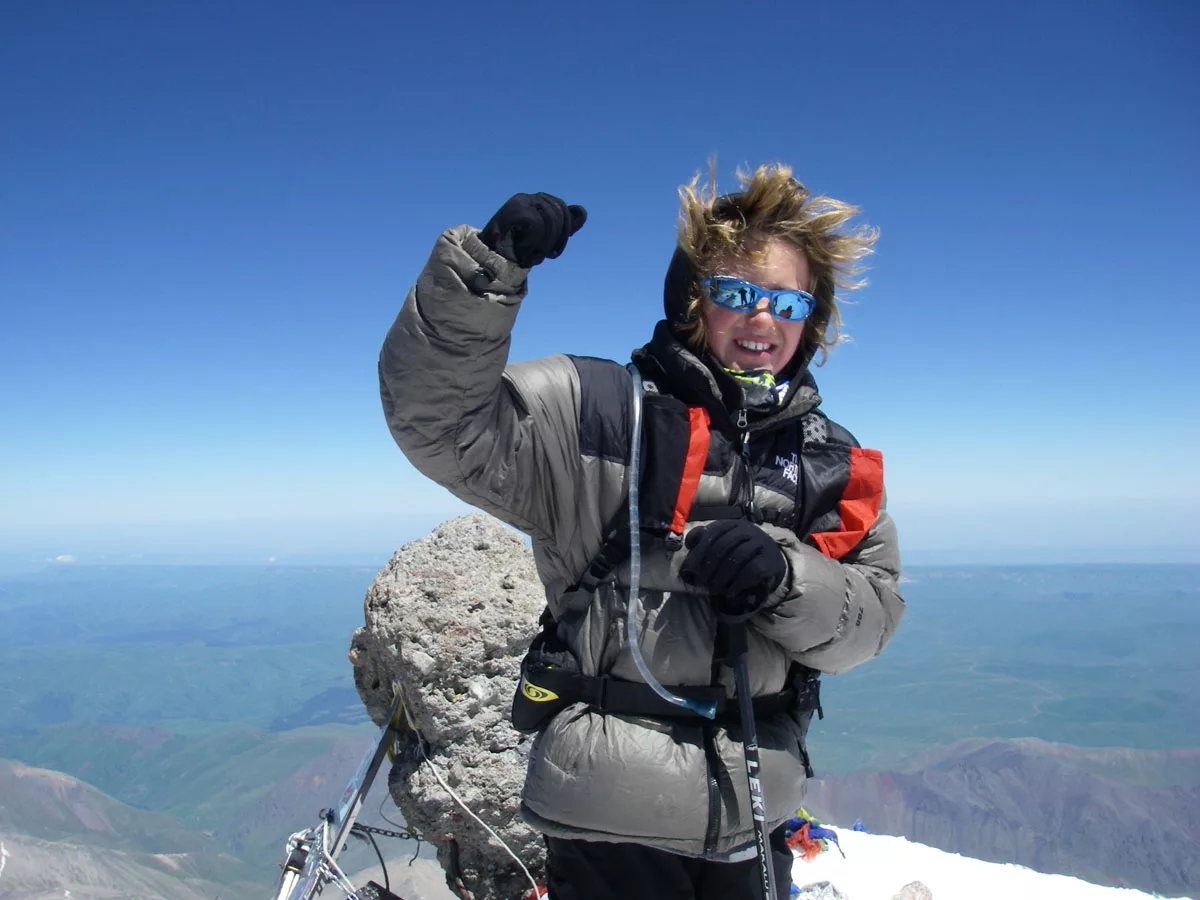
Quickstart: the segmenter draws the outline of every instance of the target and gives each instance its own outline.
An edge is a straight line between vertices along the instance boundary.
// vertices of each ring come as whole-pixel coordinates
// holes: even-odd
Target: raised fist
[[[583,226],[588,215],[582,206],[574,205],[569,206],[559,198],[545,193],[528,194],[519,193],[512,196],[494,215],[480,233],[481,241],[491,249],[522,268],[532,268],[547,259],[557,258],[563,251],[569,238]]]

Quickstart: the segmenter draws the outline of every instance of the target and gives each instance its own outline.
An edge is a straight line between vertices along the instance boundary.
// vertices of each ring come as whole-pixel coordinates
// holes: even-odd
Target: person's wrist
[[[480,237],[479,231],[473,229],[462,238],[462,246],[470,258],[472,266],[470,271],[464,273],[464,281],[474,293],[516,294],[524,290],[530,269],[521,266],[488,247]]]

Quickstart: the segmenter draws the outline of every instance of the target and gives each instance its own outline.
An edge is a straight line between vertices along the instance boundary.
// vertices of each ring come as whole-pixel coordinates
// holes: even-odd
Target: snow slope
[[[1100,886],[1066,876],[1042,874],[1019,866],[986,862],[956,855],[896,837],[836,829],[845,859],[832,846],[810,862],[798,857],[793,867],[793,882],[800,887],[827,880],[850,900],[890,900],[908,883],[919,880],[930,889],[934,900],[1148,900],[1156,896],[1135,890]]]

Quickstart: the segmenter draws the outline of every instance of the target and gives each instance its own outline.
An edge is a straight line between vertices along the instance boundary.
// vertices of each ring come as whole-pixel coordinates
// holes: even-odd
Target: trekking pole
[[[756,726],[749,683],[747,629],[745,621],[725,619],[727,650],[726,660],[734,669],[736,692],[742,729],[744,759],[746,768],[757,852],[764,900],[777,900],[775,873],[772,863],[767,829],[765,800],[759,775],[760,762]]]

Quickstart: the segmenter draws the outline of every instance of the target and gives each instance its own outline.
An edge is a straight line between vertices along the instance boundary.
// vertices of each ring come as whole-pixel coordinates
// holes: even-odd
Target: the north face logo
[[[793,452],[790,459],[780,456],[776,456],[776,465],[783,467],[783,477],[795,486],[798,482],[798,459],[797,454]]]

